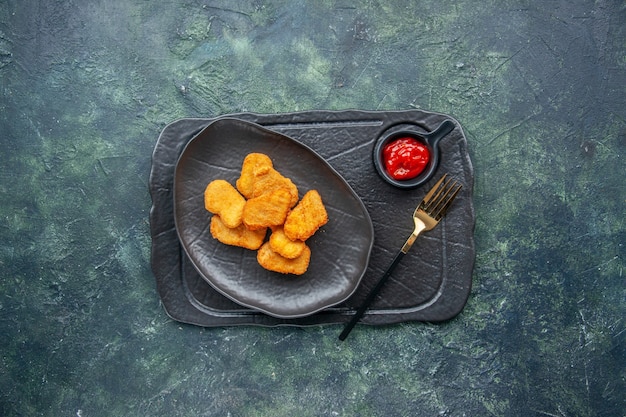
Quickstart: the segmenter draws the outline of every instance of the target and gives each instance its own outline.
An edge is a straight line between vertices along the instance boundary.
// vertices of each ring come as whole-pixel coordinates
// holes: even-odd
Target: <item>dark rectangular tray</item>
[[[446,115],[416,110],[381,112],[348,110],[344,111],[314,111],[279,114],[262,114],[244,113],[227,115],[262,125],[306,144],[322,156],[342,175],[364,202],[374,223],[375,240],[369,266],[357,291],[345,302],[307,317],[292,319],[281,319],[241,306],[217,292],[196,271],[179,243],[173,216],[173,173],[179,156],[187,143],[214,119],[182,119],[167,125],[161,133],[155,146],[149,187],[153,203],[150,214],[152,245],[152,269],[156,279],[158,292],[168,316],[178,321],[203,326],[253,325],[273,326],[282,325],[304,326],[347,322],[412,230],[411,214],[425,193],[425,189],[401,190],[386,184],[377,174],[372,162],[372,153],[375,141],[385,132],[402,126],[425,132],[431,131],[447,118],[456,124],[455,129],[440,142],[442,158],[435,178],[447,173],[463,184],[463,190],[455,202],[453,210],[436,229],[421,237],[404,259],[363,318],[361,323],[377,325],[409,321],[445,321],[462,311],[470,292],[475,254],[473,236],[475,219],[472,201],[473,169],[467,150],[467,142],[459,122]],[[424,257],[428,259],[428,269],[424,270]]]

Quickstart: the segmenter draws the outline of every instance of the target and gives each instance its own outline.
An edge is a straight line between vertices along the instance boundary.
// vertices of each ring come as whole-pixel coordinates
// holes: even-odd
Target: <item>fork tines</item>
[[[424,198],[420,207],[424,211],[437,220],[439,220],[443,217],[458,193],[463,186],[456,181],[451,179],[446,179],[448,174],[444,174],[440,180],[433,187]]]

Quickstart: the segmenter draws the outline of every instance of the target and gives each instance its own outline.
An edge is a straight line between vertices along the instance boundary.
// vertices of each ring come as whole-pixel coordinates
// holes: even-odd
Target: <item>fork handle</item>
[[[403,251],[399,251],[383,275],[376,284],[370,291],[365,299],[349,322],[347,323],[339,337],[340,341],[344,341],[358,321],[359,321],[389,277],[397,265],[406,253]]]

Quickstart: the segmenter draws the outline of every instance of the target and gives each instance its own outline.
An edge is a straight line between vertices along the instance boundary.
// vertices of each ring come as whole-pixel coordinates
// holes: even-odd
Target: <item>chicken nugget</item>
[[[302,254],[306,245],[302,240],[291,240],[286,236],[282,227],[277,227],[272,229],[272,232],[269,239],[270,246],[273,251],[288,259],[292,259],[296,258]]]
[[[219,179],[211,182],[207,185],[204,194],[204,202],[206,210],[214,214],[219,215],[223,222],[228,227],[233,228],[239,226],[242,221],[243,210],[246,200],[231,184],[224,180]]]
[[[288,274],[303,275],[307,270],[309,265],[311,254],[310,248],[306,245],[301,255],[294,259],[289,259],[284,257],[273,251],[269,242],[267,242],[261,246],[257,253],[257,261],[262,267],[268,270],[284,274]]]
[[[283,189],[279,189],[266,194],[247,200],[244,207],[242,217],[243,223],[250,229],[254,230],[283,224],[285,220],[291,204],[291,197],[289,191]]]
[[[252,198],[261,196],[269,193],[275,190],[281,189],[285,189],[289,191],[291,199],[290,202],[290,208],[296,205],[298,201],[298,190],[296,186],[292,181],[292,180],[284,176],[275,169],[270,167],[270,168],[255,171],[254,176],[252,195]]]
[[[267,229],[249,230],[244,224],[240,224],[238,227],[232,228],[227,227],[218,214],[211,217],[210,230],[213,237],[222,243],[227,245],[243,247],[244,248],[254,250],[258,249],[264,242]]]
[[[314,234],[319,228],[328,222],[328,216],[320,195],[316,190],[311,190],[306,193],[298,204],[288,215],[284,224],[284,231],[287,237],[292,240],[300,240],[304,241]]]
[[[253,189],[257,176],[263,175],[271,168],[273,168],[273,164],[271,160],[267,155],[260,153],[249,153],[244,159],[242,166],[240,177],[236,182],[236,186],[240,193],[247,198],[252,198]]]

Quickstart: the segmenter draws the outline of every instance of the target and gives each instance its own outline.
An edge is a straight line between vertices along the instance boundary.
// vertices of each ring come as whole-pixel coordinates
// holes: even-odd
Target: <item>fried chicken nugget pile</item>
[[[219,179],[210,182],[205,189],[204,198],[206,210],[214,214],[211,220],[210,230],[213,237],[224,244],[238,246],[257,251],[257,261],[265,269],[284,274],[302,275],[307,271],[312,253],[305,241],[313,235],[317,230],[328,222],[328,216],[320,195],[316,190],[309,190],[299,202],[297,187],[289,178],[285,177],[274,168],[271,160],[267,155],[260,153],[251,153],[244,158],[240,176],[236,182],[236,188],[226,181]],[[271,230],[269,240],[265,240],[268,230]]]

